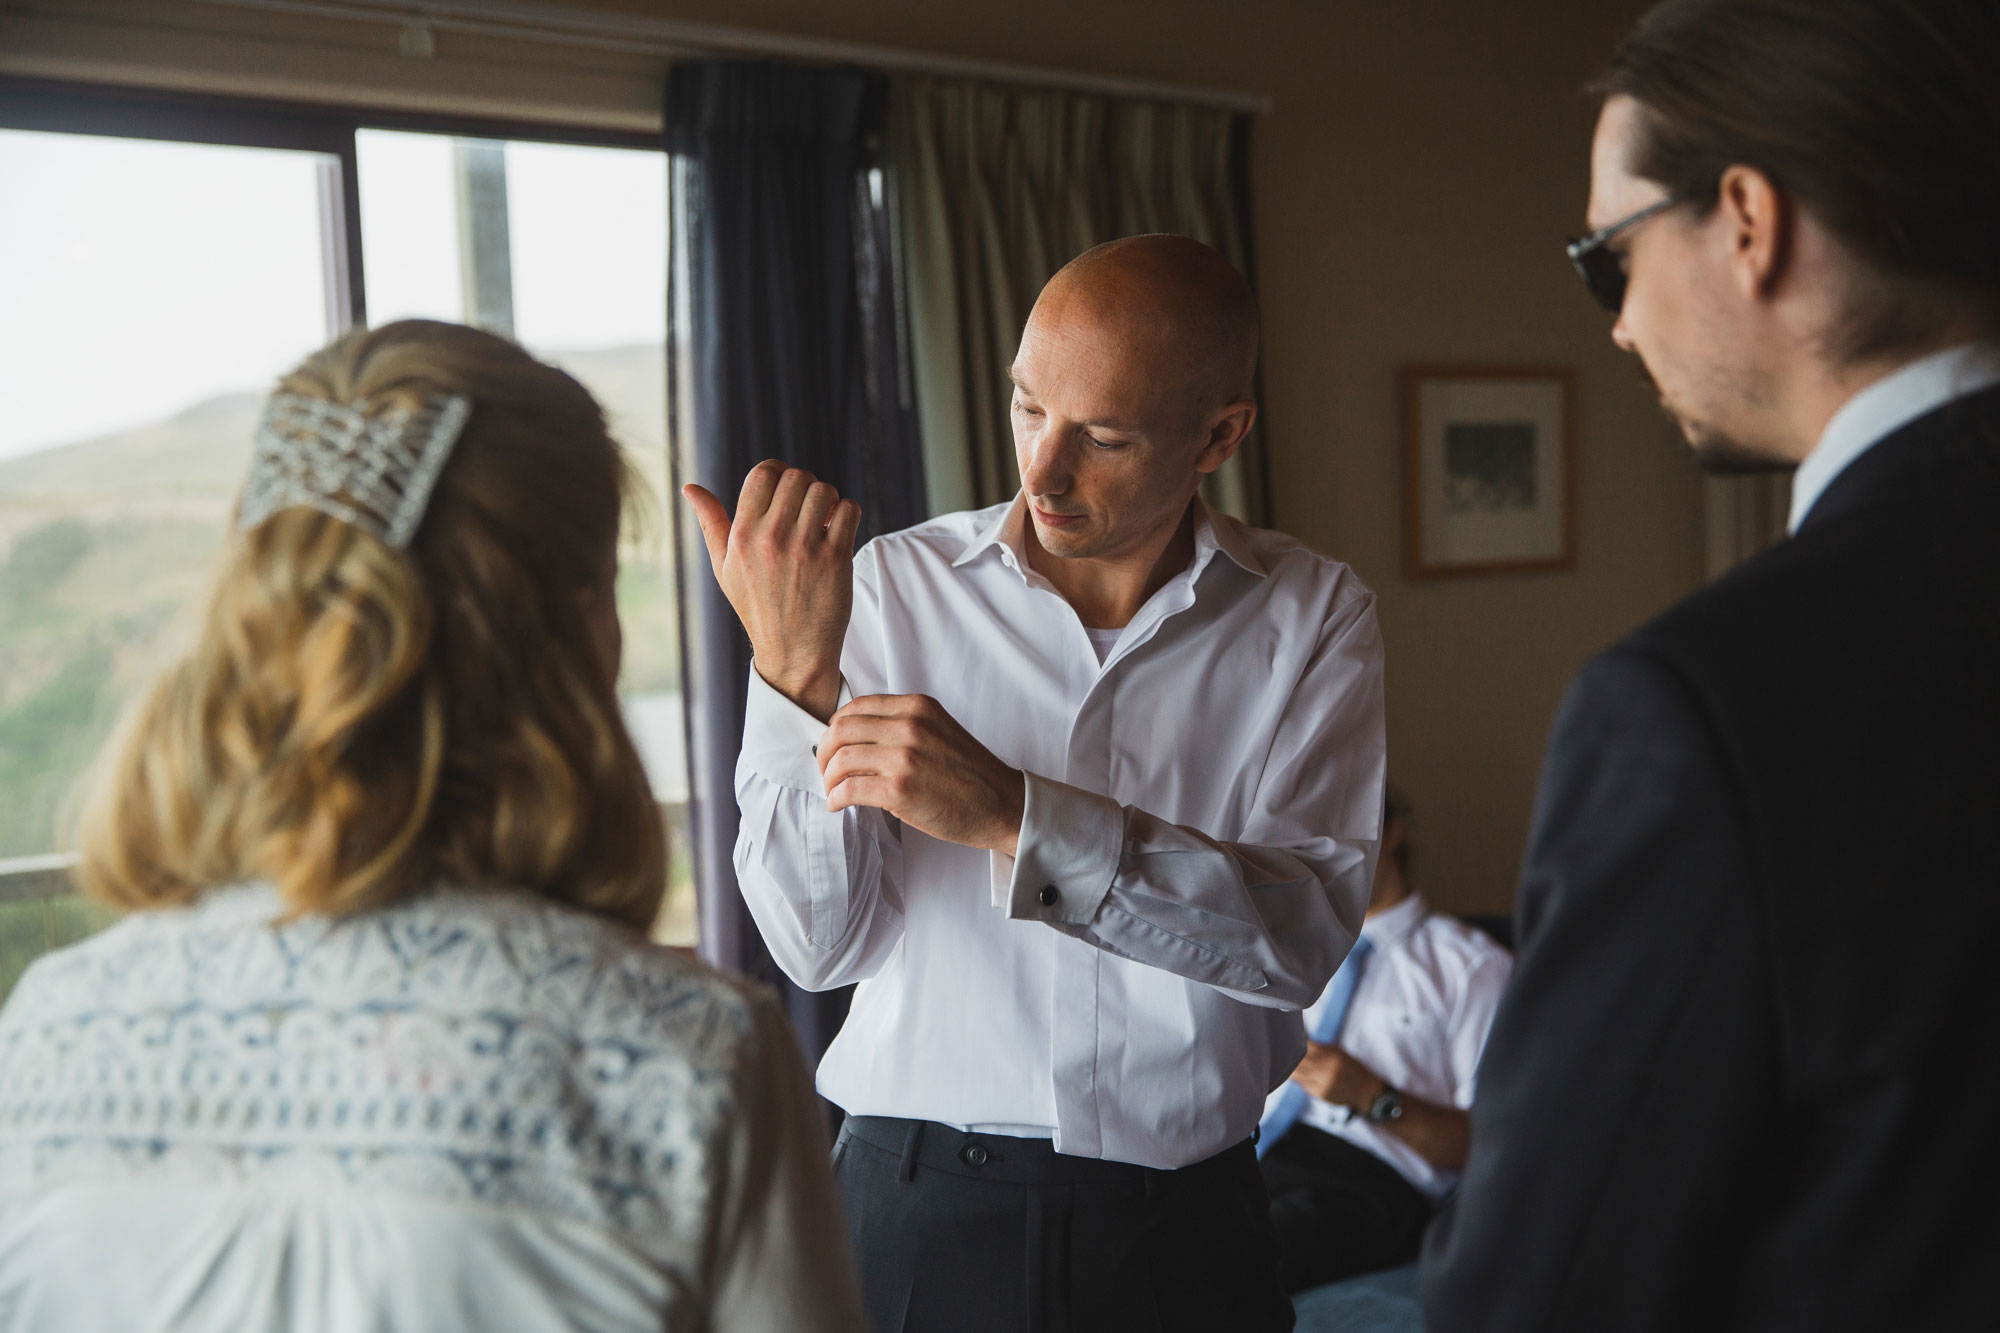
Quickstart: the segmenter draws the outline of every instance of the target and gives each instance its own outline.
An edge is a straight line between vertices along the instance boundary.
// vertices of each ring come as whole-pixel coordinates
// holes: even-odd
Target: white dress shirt
[[[1024,557],[1025,504],[947,516],[870,543],[855,558],[853,615],[841,660],[846,694],[929,694],[997,756],[1028,774],[1018,860],[933,839],[867,808],[830,813],[812,752],[824,727],[752,674],[737,790],[743,818],[735,860],[745,898],[776,961],[805,988],[859,982],[850,1016],[819,1069],[820,1091],[851,1113],[906,1117],[999,1132],[1048,1135],[1063,1153],[1171,1169],[1204,1159],[1249,1137],[1266,1091],[1287,1077],[1304,1050],[1299,1011],[1321,991],[1359,931],[1379,840],[1384,768],[1382,657],[1372,594],[1349,569],[1280,534],[1246,528],[1196,502],[1194,560],[1144,605],[1102,662],[1075,611]]]
[[[1481,931],[1455,919],[1434,914],[1420,896],[1413,896],[1365,921],[1362,933],[1374,947],[1348,1006],[1337,1043],[1393,1087],[1436,1105],[1469,1109],[1474,1097],[1477,1065],[1513,967],[1512,956]],[[1433,1200],[1444,1198],[1457,1184],[1457,1173],[1439,1171],[1388,1128],[1370,1123],[1347,1108],[1310,1097],[1299,1123],[1343,1138],[1380,1158]],[[1305,1014],[1308,1030],[1317,1021],[1328,997],[1323,995]]]
[[[1831,419],[1814,451],[1800,464],[1793,481],[1789,529],[1794,533],[1831,482],[1872,446],[1904,426],[1954,400],[2000,383],[2000,345],[1968,342],[1915,360],[1855,394]]]
[[[140,912],[86,942],[37,960],[0,1011],[0,1327],[12,1333],[280,1333],[418,1333],[469,1329],[626,1333],[774,1330],[852,1333],[863,1316],[809,1078],[775,997],[645,941],[638,933],[528,893],[440,890],[340,921],[309,916],[278,924],[283,905],[267,885],[213,892],[193,907]]]

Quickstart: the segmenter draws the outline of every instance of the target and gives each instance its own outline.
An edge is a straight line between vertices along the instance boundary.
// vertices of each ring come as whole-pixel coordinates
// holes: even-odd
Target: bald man
[[[1380,837],[1384,760],[1380,643],[1371,592],[1343,565],[1205,508],[1198,483],[1235,453],[1255,419],[1256,306],[1245,280],[1213,250],[1179,237],[1140,237],[1090,250],[1054,277],[1034,307],[1013,365],[1012,423],[1023,490],[1010,504],[940,518],[851,552],[859,513],[823,482],[774,462],[750,473],[733,516],[706,491],[688,489],[720,582],[756,652],[737,787],[743,817],[735,860],[745,897],[774,957],[802,987],[858,984],[850,1017],[819,1068],[819,1089],[849,1113],[834,1155],[876,1333],[1165,1330],[1254,1333],[1293,1326],[1251,1140],[1265,1098],[1306,1051],[1299,1011],[1318,996],[1359,932]]]

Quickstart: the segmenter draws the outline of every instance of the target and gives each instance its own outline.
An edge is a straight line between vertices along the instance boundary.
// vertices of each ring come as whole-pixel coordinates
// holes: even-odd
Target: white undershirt
[[[1799,466],[1793,484],[1789,531],[1795,532],[1829,485],[1868,449],[1904,426],[1950,402],[2000,383],[2000,346],[1984,343],[1966,343],[1920,358],[1857,393],[1831,419],[1815,449]]]
[[[1086,627],[1085,631],[1089,638],[1100,665],[1104,664],[1124,633],[1123,628],[1099,629]]]

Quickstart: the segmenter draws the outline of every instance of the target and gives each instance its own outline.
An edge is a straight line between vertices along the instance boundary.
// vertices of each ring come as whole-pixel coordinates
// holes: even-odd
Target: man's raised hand
[[[700,486],[689,484],[682,491],[693,508],[719,584],[750,638],[758,671],[769,684],[823,722],[833,716],[840,690],[839,661],[851,609],[853,545],[860,519],[859,506],[807,472],[770,459],[752,469],[745,480],[733,518],[720,500]]]

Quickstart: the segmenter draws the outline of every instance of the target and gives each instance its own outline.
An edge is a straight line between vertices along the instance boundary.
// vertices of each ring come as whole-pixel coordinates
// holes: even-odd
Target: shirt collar
[[[1009,563],[1018,569],[1025,558],[1024,529],[1026,518],[1026,500],[1023,492],[972,538],[952,563],[953,568],[963,567],[989,549],[999,547],[1005,556],[1011,556]]]
[[[1188,574],[1197,579],[1214,555],[1219,551],[1243,569],[1260,578],[1269,573],[1249,545],[1241,525],[1230,516],[1212,511],[1198,495],[1193,499],[1195,551]],[[952,562],[953,568],[964,566],[991,548],[999,547],[1018,571],[1025,567],[1025,532],[1028,519],[1025,493],[1020,493],[1011,504],[977,534]]]
[[[1833,417],[1814,450],[1800,465],[1794,477],[1788,530],[1795,533],[1824,491],[1847,467],[1874,445],[1910,423],[1953,400],[2000,383],[2000,346],[1988,343],[1964,343],[1915,360],[1855,394]]]
[[[1199,496],[1194,501],[1196,519],[1197,569],[1204,563],[1202,554],[1204,541],[1227,556],[1242,569],[1257,577],[1267,577],[1268,571],[1251,548],[1245,536],[1243,525],[1230,515],[1211,510]]]
[[[1377,951],[1394,949],[1403,943],[1430,913],[1431,909],[1419,893],[1413,892],[1408,898],[1394,906],[1366,919],[1361,933]]]

